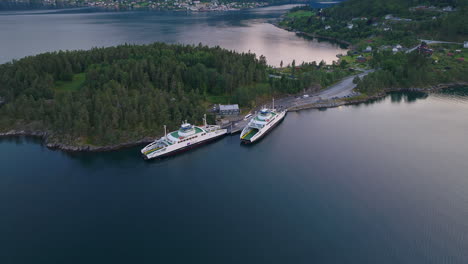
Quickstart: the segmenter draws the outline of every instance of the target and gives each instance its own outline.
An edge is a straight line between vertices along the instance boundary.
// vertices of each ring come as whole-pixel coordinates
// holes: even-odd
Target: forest
[[[130,141],[161,134],[161,125],[167,125],[171,129],[177,128],[183,119],[193,123],[200,123],[209,103],[214,103],[210,98],[218,96],[230,97],[230,103],[239,103],[243,106],[253,106],[257,97],[270,97],[275,94],[295,93],[314,84],[321,84],[325,86],[334,82],[346,73],[338,68],[336,72],[330,72],[323,63],[309,67],[303,72],[297,72],[277,78],[269,78],[269,74],[275,70],[267,66],[265,57],[249,53],[237,53],[217,47],[174,45],[155,43],[148,45],[126,45],[104,48],[96,48],[86,51],[62,51],[42,54],[25,58],[0,65],[0,101],[5,101],[0,107],[0,132],[16,129],[25,129],[37,131],[45,131],[56,141],[72,145],[87,145],[100,146]]]
[[[257,60],[254,54],[238,54],[218,48],[198,47],[156,43],[143,46],[129,45],[107,48],[97,48],[87,51],[74,51],[47,53],[15,61],[0,66],[0,95],[6,102],[0,109],[0,127],[4,129],[33,125],[35,129],[50,131],[63,142],[74,142],[78,137],[82,144],[106,144],[140,137],[144,135],[153,135],[165,124],[172,128],[178,126],[182,120],[199,123],[205,110],[203,104],[204,96],[208,94],[234,94],[239,87],[267,81],[265,61]]]
[[[434,85],[458,82],[468,82],[468,63],[462,60],[463,52],[455,57],[447,56],[448,49],[439,47],[435,54],[430,57],[416,52],[407,54],[403,53],[394,54],[390,52],[375,52],[370,63],[372,67],[378,70],[368,75],[362,79],[356,79],[357,86],[357,90],[362,93],[368,95],[373,95],[392,88],[422,88]],[[468,51],[463,54],[468,56]]]

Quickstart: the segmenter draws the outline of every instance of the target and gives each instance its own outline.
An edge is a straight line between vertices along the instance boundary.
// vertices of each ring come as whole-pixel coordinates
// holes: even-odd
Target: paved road
[[[314,94],[309,95],[309,97],[305,98],[297,96],[291,96],[275,100],[275,107],[283,109],[286,108],[298,107],[311,104],[316,103],[322,100],[323,101],[351,96],[354,94],[353,90],[357,85],[353,83],[353,79],[357,76],[362,77],[375,70],[367,70],[362,73],[350,76],[345,78],[339,82],[333,85],[326,89]],[[229,131],[229,133],[234,132],[238,132],[248,124],[249,120],[239,120],[225,126]],[[259,109],[254,109],[253,112],[254,112]],[[266,107],[271,107],[270,105]]]
[[[463,43],[453,42],[442,41],[432,40],[427,40],[421,39],[418,41],[424,42],[428,45],[435,44],[452,44],[463,45]],[[418,45],[406,51],[406,53],[410,53],[417,49],[420,45],[418,43]]]
[[[455,42],[442,41],[432,40],[428,40],[420,39],[421,42],[424,42],[429,45],[432,44],[454,44],[463,45],[463,43]]]
[[[310,94],[308,98],[298,97],[292,96],[276,100],[275,104],[278,106],[281,106],[281,108],[286,108],[297,107],[314,103],[321,101],[347,97],[353,95],[353,90],[357,85],[353,83],[353,79],[357,76],[362,77],[375,70],[367,70],[363,72],[363,73],[347,77],[335,84],[326,89],[314,94]]]

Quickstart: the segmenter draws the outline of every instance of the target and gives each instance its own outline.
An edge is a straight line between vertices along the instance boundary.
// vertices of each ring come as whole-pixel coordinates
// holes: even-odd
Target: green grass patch
[[[54,90],[57,92],[70,92],[78,90],[84,83],[86,77],[85,73],[81,73],[73,75],[72,81],[56,81],[55,84]]]
[[[342,98],[341,100],[346,102],[358,100],[364,100],[368,99],[368,95],[364,94],[362,94],[349,98]]]
[[[358,56],[342,56],[341,59],[343,61],[345,61],[350,64],[355,62],[357,57]]]

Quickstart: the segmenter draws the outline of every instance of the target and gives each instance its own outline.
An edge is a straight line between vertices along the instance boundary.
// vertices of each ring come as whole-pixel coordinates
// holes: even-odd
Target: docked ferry
[[[207,125],[206,116],[203,118],[204,124],[203,126],[195,126],[185,122],[181,126],[179,130],[168,133],[166,133],[166,126],[164,126],[165,134],[164,136],[143,148],[141,151],[145,159],[150,159],[168,156],[194,148],[227,134],[227,129],[221,129],[221,127],[216,125]]]
[[[273,103],[273,107],[271,109],[263,108],[255,117],[251,119],[247,126],[242,130],[240,137],[242,143],[249,144],[254,142],[260,139],[273,129],[274,127],[282,121],[286,114],[287,110],[280,111],[276,111]]]

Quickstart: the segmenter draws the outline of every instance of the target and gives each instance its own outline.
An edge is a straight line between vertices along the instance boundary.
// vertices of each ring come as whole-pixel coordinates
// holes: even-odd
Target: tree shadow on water
[[[428,96],[428,94],[423,92],[409,91],[406,91],[402,92],[392,92],[387,96],[389,96],[392,103],[402,103],[400,102],[409,103],[413,103],[417,101],[419,99],[426,99]]]

